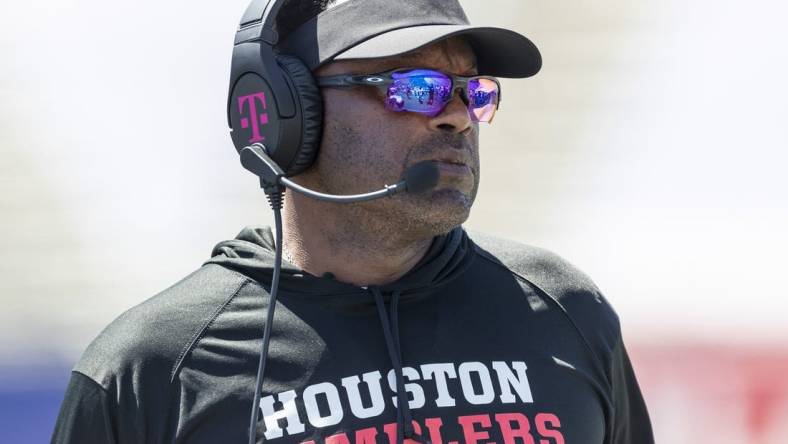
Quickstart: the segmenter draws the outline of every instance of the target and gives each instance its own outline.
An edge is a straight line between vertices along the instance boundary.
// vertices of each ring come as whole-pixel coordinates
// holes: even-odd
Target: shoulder
[[[591,278],[560,256],[548,250],[472,231],[469,235],[476,247],[476,251],[487,259],[498,263],[511,271],[527,279],[533,278],[546,287],[544,291],[552,290],[561,295],[572,292],[582,292],[594,296],[601,296],[601,293]]]
[[[475,247],[476,253],[486,260],[506,269],[526,285],[548,296],[570,319],[582,331],[584,335],[606,349],[611,349],[620,336],[620,328],[619,319],[615,311],[589,276],[558,255],[548,250],[471,231],[469,235]]]
[[[201,333],[242,288],[251,281],[246,277],[218,265],[208,264],[197,270],[169,288],[123,313],[105,328],[85,351],[74,370],[92,379],[102,387],[109,390],[120,384],[139,379],[142,374],[155,374],[159,382],[169,384],[175,368]]]

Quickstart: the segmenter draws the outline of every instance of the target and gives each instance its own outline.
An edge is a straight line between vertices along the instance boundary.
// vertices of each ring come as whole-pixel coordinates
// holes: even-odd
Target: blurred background
[[[617,309],[660,443],[788,443],[788,328],[785,293],[788,214],[786,164],[788,160],[788,61],[785,2],[758,0],[635,1],[464,0],[463,4],[474,23],[507,26],[532,37],[543,53],[544,69],[529,80],[504,80],[504,100],[494,125],[482,129],[483,182],[469,227],[553,250],[591,275]],[[120,313],[165,288],[202,264],[217,241],[233,237],[244,226],[272,222],[256,180],[241,168],[227,133],[225,107],[232,39],[246,0],[193,0],[113,2],[94,0],[47,0],[36,2],[5,1],[0,4],[0,417],[0,443],[47,443],[71,367],[92,338]]]

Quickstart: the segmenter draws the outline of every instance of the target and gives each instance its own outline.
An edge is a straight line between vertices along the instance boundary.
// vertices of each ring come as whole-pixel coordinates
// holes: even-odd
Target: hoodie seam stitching
[[[184,362],[189,353],[204,336],[206,332],[212,325],[216,319],[236,297],[244,287],[252,281],[248,278],[244,277],[245,279],[239,284],[237,288],[215,311],[204,325],[198,330],[195,333],[185,347],[181,351],[172,369],[170,376],[170,383],[174,382],[176,375]]]

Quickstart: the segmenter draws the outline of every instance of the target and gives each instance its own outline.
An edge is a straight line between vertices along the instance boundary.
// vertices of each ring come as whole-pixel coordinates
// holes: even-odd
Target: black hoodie
[[[388,286],[362,288],[306,273],[291,264],[284,263],[261,399],[258,443],[354,444],[398,443],[406,436],[404,443],[653,444],[648,415],[622,341],[617,316],[591,281],[560,258],[544,250],[482,236],[471,239],[461,227],[436,239],[425,258],[400,280]],[[52,439],[52,443],[245,443],[274,257],[274,241],[269,228],[246,228],[236,239],[220,243],[207,263],[180,282],[120,316],[98,336],[75,367]]]

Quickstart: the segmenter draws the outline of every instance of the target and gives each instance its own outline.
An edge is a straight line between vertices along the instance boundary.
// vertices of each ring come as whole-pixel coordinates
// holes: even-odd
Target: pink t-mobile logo
[[[258,100],[262,106],[262,111],[267,110],[266,99],[264,92],[259,92],[247,96],[243,96],[238,99],[239,111],[242,116],[244,113],[244,107],[248,102],[249,113],[249,117],[244,117],[240,119],[241,127],[245,129],[249,128],[251,120],[252,138],[248,141],[251,143],[262,142],[266,138],[260,134],[261,125],[268,125],[268,114],[264,112],[258,113],[257,104]]]

